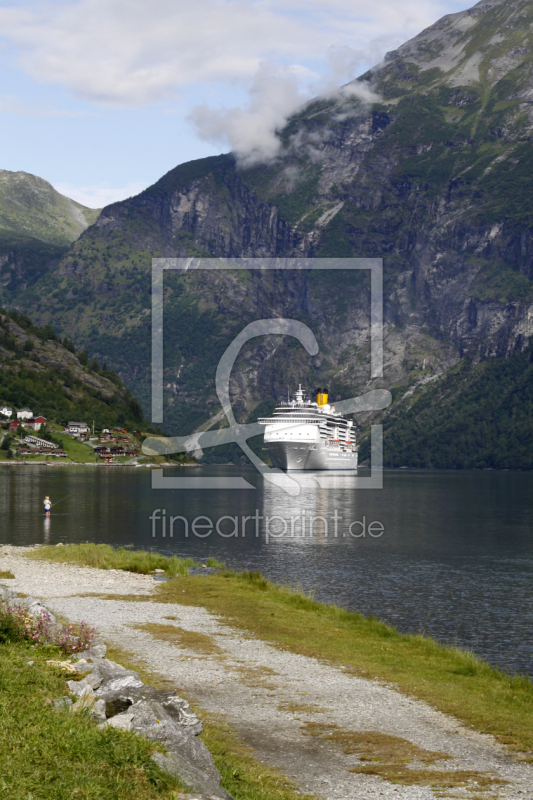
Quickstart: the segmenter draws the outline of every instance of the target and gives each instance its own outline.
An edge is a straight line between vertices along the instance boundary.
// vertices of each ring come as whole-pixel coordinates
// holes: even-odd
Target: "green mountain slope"
[[[49,422],[65,424],[70,420],[85,421],[90,425],[94,421],[97,428],[125,425],[130,429],[136,429],[145,423],[140,406],[121,382],[117,375],[94,362],[90,365],[86,353],[76,354],[73,345],[67,340],[59,341],[52,328],[39,328],[34,326],[26,316],[0,309],[0,402],[16,408],[30,407],[35,414],[43,414]]]
[[[0,241],[29,237],[53,245],[66,246],[78,238],[82,231],[95,222],[100,210],[90,209],[60,194],[46,180],[24,172],[10,172],[6,170],[0,170]]]
[[[47,181],[28,173],[0,170],[0,303],[8,304],[19,290],[23,290],[52,268],[84,230],[96,221],[100,210],[87,208],[56,191]]]
[[[387,413],[372,421],[384,423],[384,464],[388,467],[435,468],[446,469],[468,468],[477,469],[533,469],[533,348],[529,348],[508,358],[495,358],[483,361],[473,367],[466,358],[457,367],[440,377],[405,393],[395,392],[396,400]],[[369,458],[370,444],[368,435],[362,438],[361,455],[363,460]]]
[[[318,99],[296,113],[281,133],[278,159],[243,170],[230,153],[178,166],[139,196],[104,208],[95,224],[81,235],[55,268],[41,274],[12,296],[17,304],[113,365],[149,411],[150,394],[150,275],[153,256],[368,256],[384,258],[384,378],[371,380],[368,361],[369,285],[365,274],[209,273],[165,276],[165,429],[182,434],[213,417],[220,407],[213,387],[217,360],[237,331],[253,319],[285,316],[311,325],[321,349],[313,359],[286,337],[251,341],[233,370],[232,392],[240,419],[250,418],[263,400],[286,392],[287,384],[330,385],[335,396],[351,396],[381,385],[401,393],[430,377],[464,364],[512,356],[528,346],[533,316],[533,161],[530,141],[533,134],[533,5],[525,0],[484,0],[469,11],[449,15],[386,57],[384,62],[362,77],[379,96],[377,103],[363,103],[347,87],[332,98]]]

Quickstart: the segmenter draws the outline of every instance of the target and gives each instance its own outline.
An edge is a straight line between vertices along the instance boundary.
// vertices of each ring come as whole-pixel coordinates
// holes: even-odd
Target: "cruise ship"
[[[307,399],[305,390],[300,386],[288,403],[277,405],[271,417],[259,418],[258,423],[265,426],[264,443],[274,466],[284,470],[356,470],[358,461],[358,450],[353,422],[345,419],[328,401],[328,389],[318,388],[316,392],[316,402]]]

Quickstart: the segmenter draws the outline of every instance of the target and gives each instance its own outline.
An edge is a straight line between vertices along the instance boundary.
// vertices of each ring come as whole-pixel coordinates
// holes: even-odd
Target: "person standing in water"
[[[50,512],[52,505],[49,497],[47,496],[46,496],[43,502],[44,503],[45,513],[46,516],[50,516]]]

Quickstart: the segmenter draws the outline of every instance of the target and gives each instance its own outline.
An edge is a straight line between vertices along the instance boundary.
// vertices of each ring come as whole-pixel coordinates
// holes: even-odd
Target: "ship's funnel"
[[[324,406],[328,404],[328,388],[317,388],[316,393],[316,401],[318,406],[320,407]]]

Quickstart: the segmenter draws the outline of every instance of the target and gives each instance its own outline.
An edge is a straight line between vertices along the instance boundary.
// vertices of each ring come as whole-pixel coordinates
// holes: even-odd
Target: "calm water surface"
[[[169,470],[166,475],[244,475],[257,490],[223,491],[151,489],[151,472],[140,468],[0,467],[0,542],[23,544],[95,541],[203,558],[213,556],[236,568],[258,570],[273,580],[314,590],[317,598],[378,616],[405,631],[424,631],[439,639],[471,649],[507,670],[533,673],[533,473],[497,472],[385,471],[383,490],[357,490],[337,486],[322,490],[310,477],[304,480],[300,496],[295,498],[265,482],[252,470],[244,473],[231,467],[208,467],[185,471]],[[166,538],[150,519],[155,509],[166,510]],[[55,503],[51,520],[44,519],[42,501],[47,493]],[[367,534],[370,522],[380,522],[385,531],[376,539]],[[170,516],[183,517],[175,521],[173,538],[168,536]],[[196,536],[190,527],[199,515],[209,519],[197,520]],[[257,515],[264,519],[247,519],[243,533],[243,518]],[[209,521],[220,528],[210,532]],[[310,518],[317,518],[310,532]],[[238,536],[229,536],[236,527]]]

